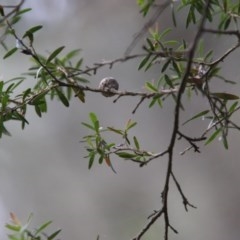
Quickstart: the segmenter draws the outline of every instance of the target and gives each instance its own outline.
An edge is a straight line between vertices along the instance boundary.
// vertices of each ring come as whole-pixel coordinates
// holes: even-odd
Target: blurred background
[[[117,174],[113,173],[107,166],[95,164],[89,172],[84,146],[80,141],[88,131],[80,123],[88,121],[88,112],[95,112],[98,116],[102,126],[113,126],[122,128],[130,118],[139,124],[130,132],[138,137],[143,148],[152,151],[161,152],[168,146],[173,124],[174,102],[169,100],[162,109],[155,107],[148,109],[148,102],[144,102],[135,114],[130,114],[140,99],[130,97],[122,98],[114,104],[112,99],[87,92],[85,104],[81,104],[76,98],[67,109],[57,101],[49,102],[48,113],[38,118],[33,110],[29,111],[27,119],[30,123],[23,132],[18,123],[9,123],[8,127],[13,137],[2,137],[0,148],[0,213],[1,239],[7,239],[4,225],[9,219],[9,212],[14,212],[24,223],[30,213],[34,213],[33,228],[48,220],[53,220],[52,231],[62,227],[61,239],[96,239],[98,234],[101,240],[113,240],[132,239],[145,225],[150,214],[161,207],[161,193],[165,178],[167,159],[161,158],[142,168],[134,163],[112,158]],[[170,222],[179,231],[178,235],[170,234],[171,239],[193,239],[197,240],[208,239],[214,240],[239,239],[240,228],[239,147],[240,137],[236,132],[229,135],[229,151],[224,150],[221,141],[216,141],[209,146],[201,146],[201,155],[190,151],[181,157],[178,153],[189,146],[185,141],[178,142],[175,153],[174,170],[185,194],[191,203],[197,206],[197,209],[191,209],[186,213],[182,204],[182,200],[174,185],[171,189],[170,200]],[[35,49],[43,55],[63,45],[67,46],[65,52],[81,47],[86,66],[94,63],[121,57],[136,33],[147,19],[142,18],[135,0],[46,0],[36,1],[26,0],[24,7],[32,9],[17,26],[16,31],[21,35],[32,26],[39,25],[45,26],[35,35]],[[112,76],[118,80],[122,90],[142,91],[144,82],[158,79],[159,70],[157,66],[147,73],[137,70],[140,59],[114,65],[113,69],[103,68],[94,76],[90,77],[90,85],[96,87],[103,77]],[[5,80],[18,76],[30,67],[28,56],[18,53],[5,61],[1,60],[0,71],[1,78]],[[239,51],[235,51],[223,64],[223,75],[228,79],[239,81]],[[233,39],[207,35],[206,46],[215,50],[217,58],[232,45]],[[186,110],[181,117],[183,121],[208,107],[206,99],[199,95],[191,101],[186,101]],[[174,30],[171,36],[177,38],[191,40],[196,29],[184,30],[184,21],[185,13],[178,15],[178,29]],[[199,136],[209,124],[207,120],[199,120],[184,127],[184,131],[192,136]],[[163,239],[164,232],[161,218],[143,239]],[[172,26],[170,12],[166,11],[159,19],[159,30]],[[239,95],[239,86],[230,86],[225,90],[217,80],[210,85],[213,89],[230,92]],[[134,48],[133,53],[140,52],[144,39]],[[10,38],[7,42],[10,49],[15,46],[15,40]],[[1,4],[10,4],[16,1],[1,1]],[[239,114],[235,114],[235,120],[239,120]],[[35,79],[29,79],[30,86]],[[1,49],[1,57],[5,51]]]

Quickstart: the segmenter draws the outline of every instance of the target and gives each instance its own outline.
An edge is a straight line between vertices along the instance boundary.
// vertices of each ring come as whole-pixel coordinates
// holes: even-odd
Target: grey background
[[[167,101],[163,110],[156,107],[149,109],[146,102],[142,104],[135,115],[130,114],[139,100],[134,98],[122,98],[116,104],[98,94],[86,93],[86,104],[81,104],[77,99],[73,100],[69,108],[64,107],[56,101],[49,103],[48,112],[40,120],[30,108],[28,118],[30,125],[22,132],[18,123],[8,123],[12,136],[1,139],[0,152],[0,212],[1,238],[6,240],[6,232],[3,226],[9,219],[8,212],[12,211],[24,222],[30,213],[34,213],[32,228],[48,220],[53,220],[52,230],[63,228],[61,239],[95,239],[99,233],[101,240],[130,239],[140,231],[147,221],[147,217],[155,210],[160,208],[161,204],[160,194],[164,183],[167,159],[163,158],[153,162],[146,167],[140,169],[136,164],[118,159],[113,159],[113,163],[118,173],[114,174],[109,168],[95,164],[91,171],[87,170],[88,161],[83,158],[86,153],[80,141],[88,132],[80,123],[88,120],[88,112],[94,112],[98,115],[103,127],[110,125],[122,128],[129,118],[139,121],[132,134],[138,136],[142,145],[146,149],[159,152],[165,149],[168,144],[173,124],[173,101]],[[218,141],[207,147],[202,146],[202,155],[190,152],[183,156],[177,154],[189,145],[183,141],[177,145],[174,166],[175,173],[188,199],[197,206],[197,210],[191,209],[187,214],[184,210],[181,199],[175,187],[171,188],[170,201],[170,222],[179,231],[179,235],[171,234],[171,239],[209,239],[213,240],[238,239],[240,232],[240,214],[239,203],[240,197],[239,180],[239,134],[232,133],[229,140],[230,149],[226,152]],[[64,45],[68,51],[78,48],[82,48],[86,66],[104,59],[109,60],[121,57],[136,31],[140,29],[144,20],[140,15],[135,1],[123,0],[69,0],[35,1],[27,0],[25,6],[33,8],[32,12],[27,14],[16,29],[19,34],[23,34],[30,27],[41,24],[45,27],[36,35],[35,44],[37,50],[43,54],[53,50],[59,46]],[[102,77],[113,76],[119,81],[121,89],[142,90],[145,81],[158,79],[158,67],[147,73],[136,71],[140,60],[135,60],[121,64],[116,64],[112,70],[105,68],[101,69],[96,76],[90,77],[90,86],[97,86]],[[3,80],[14,77],[27,70],[30,65],[28,58],[19,53],[13,57],[1,62],[0,70]],[[239,82],[239,50],[223,63],[224,76]],[[199,96],[190,101],[186,101],[186,112],[182,113],[182,121],[208,107],[207,100]],[[232,40],[207,36],[207,48],[215,48],[218,57],[229,47]],[[184,128],[186,133],[199,135],[209,122],[200,120]],[[159,220],[147,236],[154,240],[163,237],[163,221]],[[191,40],[195,29],[188,31],[177,29],[172,36]],[[171,25],[170,12],[165,12],[159,22],[160,29]],[[223,91],[220,83],[216,81],[211,84],[214,89]],[[228,86],[232,93],[239,94],[239,87]],[[7,44],[12,48],[15,43],[10,37]],[[182,21],[183,13],[178,20],[179,26],[185,27]],[[142,42],[133,52],[141,51]],[[35,79],[29,79],[26,84],[32,85]],[[234,120],[240,118],[237,113]]]

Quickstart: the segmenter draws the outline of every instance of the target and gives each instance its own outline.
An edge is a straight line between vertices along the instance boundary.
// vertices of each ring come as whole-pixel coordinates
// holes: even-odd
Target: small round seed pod
[[[106,97],[111,97],[115,95],[116,94],[110,91],[114,90],[118,90],[119,89],[119,85],[117,81],[112,77],[105,77],[107,78],[103,78],[99,84],[99,89],[104,91],[106,92],[102,92],[102,95]]]

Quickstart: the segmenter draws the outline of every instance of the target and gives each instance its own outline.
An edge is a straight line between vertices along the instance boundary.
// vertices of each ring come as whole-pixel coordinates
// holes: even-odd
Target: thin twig
[[[193,208],[197,208],[197,207],[190,203],[189,202],[185,195],[184,194],[181,187],[174,174],[173,173],[172,171],[171,174],[171,175],[173,179],[180,194],[183,200],[183,204],[185,208],[186,211],[188,211],[187,205],[188,206],[189,206]]]
[[[163,213],[163,209],[161,209],[157,214],[153,216],[149,222],[149,223],[146,224],[146,225],[137,236],[132,239],[134,240],[140,240],[141,238],[148,230],[155,222]]]

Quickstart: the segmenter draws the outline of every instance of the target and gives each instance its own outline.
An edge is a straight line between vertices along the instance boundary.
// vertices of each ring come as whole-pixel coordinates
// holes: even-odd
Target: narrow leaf
[[[135,136],[133,137],[134,143],[135,145],[138,150],[140,149],[139,143],[136,137]]]
[[[58,96],[61,102],[67,107],[69,107],[69,102],[67,98],[59,89],[55,89]]]
[[[211,93],[212,96],[225,100],[235,100],[239,99],[239,96],[233,94],[221,92],[217,92],[215,93]]]
[[[116,133],[120,135],[123,135],[124,134],[122,130],[116,129],[111,127],[107,127],[107,129]]]
[[[48,92],[43,92],[41,93],[40,93],[33,98],[31,102],[28,103],[30,104],[34,104],[32,105],[39,104],[40,104],[43,99],[47,93]]]
[[[95,153],[91,154],[89,160],[88,169],[91,169],[92,166],[95,158],[95,154],[93,154]]]
[[[207,145],[213,141],[219,134],[221,132],[221,128],[220,128],[216,130],[208,139],[205,143],[205,145]]]
[[[43,230],[47,228],[52,222],[53,221],[49,221],[45,223],[40,226],[36,231],[35,235],[37,235],[42,232],[43,232]]]
[[[58,48],[51,53],[46,62],[46,64],[47,64],[53,60],[65,47],[66,46],[62,46]]]
[[[193,120],[197,118],[201,117],[205,115],[209,112],[209,110],[205,110],[201,112],[192,117],[183,123],[182,125],[184,125]]]
[[[223,132],[222,137],[222,141],[225,149],[228,150],[228,143],[227,138],[224,134]]]
[[[4,59],[8,58],[10,56],[15,53],[15,52],[19,49],[15,47],[13,48],[6,53],[3,58]]]
[[[136,155],[134,154],[129,153],[125,152],[117,152],[116,154],[120,157],[122,158],[129,159],[136,157]]]
[[[24,38],[30,35],[31,33],[31,35],[36,32],[40,30],[42,27],[41,25],[37,25],[39,26],[35,26],[26,31],[22,38]]]
[[[32,10],[31,8],[27,8],[23,9],[17,12],[17,14],[15,16],[17,15],[18,16],[23,14]]]
[[[63,59],[62,61],[64,62],[69,60],[73,58],[78,55],[81,50],[82,49],[77,49],[70,51]]]
[[[146,64],[150,58],[151,56],[151,54],[148,54],[141,62],[138,68],[138,70],[141,70]]]
[[[168,86],[169,84],[170,88],[174,88],[174,87],[171,80],[168,75],[165,74],[165,76],[164,74],[165,80]]]
[[[126,131],[127,131],[137,125],[137,122],[132,122],[132,121],[130,118],[129,121],[127,123],[126,127]]]
[[[233,103],[229,109],[229,113],[232,113],[236,108],[238,104],[238,101],[237,101]]]
[[[152,92],[158,92],[158,90],[152,83],[148,82],[145,83],[145,88],[151,91]]]
[[[163,73],[168,67],[171,62],[171,59],[166,60],[168,61],[163,65],[161,72]]]
[[[58,230],[49,236],[48,236],[47,240],[51,240],[55,238],[61,231],[61,229]]]
[[[98,121],[98,119],[95,113],[94,112],[90,112],[89,115],[90,119],[94,125],[95,123],[96,122]]]
[[[94,127],[87,123],[83,122],[81,124],[88,128],[92,130],[95,130]]]
[[[22,227],[18,225],[6,224],[5,227],[10,230],[13,231],[19,232],[21,228]]]

